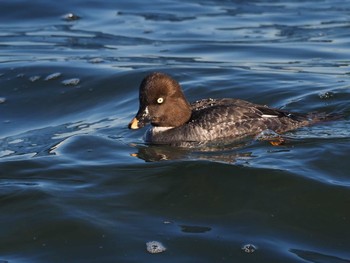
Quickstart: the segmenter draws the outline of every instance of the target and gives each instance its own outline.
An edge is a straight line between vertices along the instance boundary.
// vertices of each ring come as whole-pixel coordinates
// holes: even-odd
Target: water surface
[[[7,0],[0,3],[0,216],[1,229],[0,262],[260,262],[350,262],[350,168],[349,164],[350,140],[349,102],[350,98],[350,2],[333,0],[313,1],[207,1],[158,0],[146,3],[142,1],[39,1]],[[146,145],[141,141],[144,130],[130,131],[126,126],[138,109],[138,86],[143,77],[154,70],[169,73],[180,82],[190,101],[205,98],[234,97],[298,112],[316,112],[344,113],[343,119],[287,133],[287,144],[275,147],[267,142],[253,139],[225,147],[214,147],[210,149],[188,149]],[[152,254],[146,251],[148,241],[160,241],[166,249],[162,254]],[[251,254],[244,251],[248,244],[254,248]]]

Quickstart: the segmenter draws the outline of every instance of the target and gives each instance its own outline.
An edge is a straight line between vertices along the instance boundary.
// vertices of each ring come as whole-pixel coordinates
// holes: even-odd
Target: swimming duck
[[[278,109],[256,104],[246,101],[232,98],[214,99],[204,99],[191,103],[188,102],[178,82],[165,73],[154,72],[145,77],[140,84],[139,93],[139,109],[136,115],[128,125],[129,129],[139,129],[149,123],[153,126],[144,134],[146,143],[178,145],[187,142],[195,142],[200,143],[218,140],[229,140],[240,139],[249,136],[255,136],[266,130],[271,130],[279,134],[321,121],[323,117],[313,114],[307,114],[293,113]]]

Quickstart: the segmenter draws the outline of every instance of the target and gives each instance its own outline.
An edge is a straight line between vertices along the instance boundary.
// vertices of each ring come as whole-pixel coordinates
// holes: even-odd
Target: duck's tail
[[[280,113],[285,115],[279,120],[284,124],[282,125],[276,129],[274,129],[277,133],[284,132],[297,129],[302,127],[315,125],[316,124],[333,121],[344,118],[344,114],[335,113],[313,112],[305,114],[296,113],[284,112],[284,111]]]

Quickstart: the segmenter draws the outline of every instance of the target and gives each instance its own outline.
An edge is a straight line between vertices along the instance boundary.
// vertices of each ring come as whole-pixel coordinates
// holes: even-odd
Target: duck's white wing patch
[[[152,127],[152,133],[154,134],[166,131],[167,130],[174,128],[175,127]]]
[[[263,114],[262,113],[261,117],[266,118],[277,118],[278,116],[277,115]]]

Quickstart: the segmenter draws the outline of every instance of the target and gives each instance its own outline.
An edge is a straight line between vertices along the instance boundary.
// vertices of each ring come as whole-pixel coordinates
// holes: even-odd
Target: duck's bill
[[[137,129],[141,128],[139,125],[139,121],[136,117],[132,119],[128,126],[129,129]]]
[[[131,129],[138,129],[143,127],[150,121],[142,119],[138,119],[136,116],[135,119],[134,117],[128,125],[128,128]]]
[[[139,111],[137,115],[131,121],[128,126],[129,129],[138,129],[144,127],[150,121],[149,119],[147,107],[145,110],[141,111]]]

